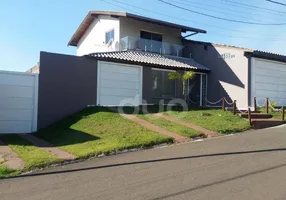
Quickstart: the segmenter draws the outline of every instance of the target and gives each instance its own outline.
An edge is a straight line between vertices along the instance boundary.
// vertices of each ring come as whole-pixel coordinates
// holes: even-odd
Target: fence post
[[[249,124],[252,125],[251,113],[251,109],[249,107],[248,110],[248,116]]]
[[[222,101],[222,110],[225,111],[225,98],[223,96]]]
[[[266,111],[268,115],[269,112],[269,98],[266,98]]]
[[[282,106],[282,121],[286,120],[285,119],[285,108],[286,107]]]
[[[256,113],[257,109],[257,101],[255,96],[254,98],[254,110]]]
[[[237,109],[236,104],[236,100],[234,100],[233,107],[233,114],[236,115]]]

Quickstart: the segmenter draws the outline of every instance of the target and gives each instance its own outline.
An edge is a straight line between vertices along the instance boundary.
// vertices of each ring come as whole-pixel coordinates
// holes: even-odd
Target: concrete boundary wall
[[[96,105],[97,83],[97,60],[84,57],[82,57],[45,52],[41,52],[39,66],[40,64],[39,85],[38,112],[38,128],[43,128],[48,126],[55,122],[83,109],[88,105]]]
[[[37,118],[38,82],[38,75],[29,73],[20,72],[0,71],[0,134],[13,133],[29,133],[33,132],[37,130]]]

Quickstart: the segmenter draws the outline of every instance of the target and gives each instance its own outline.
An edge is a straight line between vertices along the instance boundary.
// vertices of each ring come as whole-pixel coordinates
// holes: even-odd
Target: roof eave
[[[168,26],[176,28],[181,29],[182,32],[193,31],[191,32],[203,33],[207,33],[207,31],[202,29],[199,29],[182,25],[175,24],[170,22],[159,20],[146,17],[137,15],[130,13],[126,13],[126,17],[128,18],[132,18],[137,20],[144,21],[149,23],[153,23],[158,24],[162,26]]]
[[[93,21],[94,18],[98,15],[109,15],[115,17],[121,17],[132,18],[136,20],[143,21],[150,23],[153,23],[158,24],[163,26],[167,26],[179,29],[182,31],[180,32],[185,32],[189,31],[199,33],[207,33],[207,31],[205,30],[189,27],[182,25],[180,25],[164,21],[150,18],[133,14],[125,12],[113,11],[90,11],[81,23],[80,25],[75,32],[68,43],[68,46],[77,46],[80,39]]]
[[[150,63],[146,63],[137,61],[132,61],[120,59],[111,58],[101,57],[95,57],[87,55],[85,55],[85,57],[98,60],[100,61],[104,61],[120,63],[125,64],[132,64],[137,65],[139,64],[150,67],[166,69],[175,70],[182,70],[198,72],[202,72],[207,73],[211,71],[210,69],[206,69],[192,68],[188,68],[172,66],[159,65]]]
[[[86,16],[83,21],[82,21],[80,25],[74,33],[69,42],[68,41],[68,46],[77,46],[78,41],[74,41],[74,39],[76,36],[78,32],[80,32],[81,29],[84,24],[94,13],[93,11],[90,11]]]
[[[281,62],[286,62],[286,57],[285,55],[277,54],[274,53],[261,51],[256,50],[252,52],[245,52],[245,56],[247,56],[257,58],[263,59],[276,61]]]

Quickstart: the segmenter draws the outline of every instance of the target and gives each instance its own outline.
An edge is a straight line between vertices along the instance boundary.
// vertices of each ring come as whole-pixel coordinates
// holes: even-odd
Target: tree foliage
[[[185,72],[182,74],[181,74],[178,72],[170,72],[168,75],[168,79],[171,80],[180,80],[185,81],[193,79],[195,76],[195,72],[191,71],[187,71]]]
[[[187,91],[186,82],[188,80],[192,80],[195,76],[195,72],[191,71],[187,71],[182,74],[181,74],[178,72],[170,72],[168,75],[168,79],[171,80],[181,80],[183,85],[183,93],[185,97],[186,100]]]

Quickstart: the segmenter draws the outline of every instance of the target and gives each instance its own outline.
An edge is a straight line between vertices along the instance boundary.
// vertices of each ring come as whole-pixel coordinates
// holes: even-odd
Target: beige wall
[[[249,103],[249,60],[244,54],[246,49],[230,47],[226,46],[214,45],[209,43],[205,43],[190,42],[188,46],[187,51],[185,51],[185,56],[190,56],[190,53],[194,59],[207,67],[211,70],[208,77],[208,89],[207,96],[208,100],[213,102],[217,101],[224,96],[230,101],[237,100],[237,104],[239,108],[247,108]]]
[[[143,30],[156,33],[159,33],[163,35],[163,42],[166,42],[180,45],[182,44],[181,39],[181,30],[158,25],[139,21],[127,18],[121,17],[120,20],[120,38],[126,37],[127,36],[136,37],[140,37],[140,30]]]

